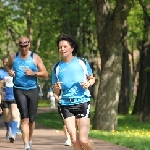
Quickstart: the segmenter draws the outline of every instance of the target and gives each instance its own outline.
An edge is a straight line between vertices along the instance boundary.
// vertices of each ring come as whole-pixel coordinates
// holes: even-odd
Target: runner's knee
[[[80,144],[83,146],[87,146],[89,141],[88,138],[84,137],[80,137],[82,138],[79,138]]]

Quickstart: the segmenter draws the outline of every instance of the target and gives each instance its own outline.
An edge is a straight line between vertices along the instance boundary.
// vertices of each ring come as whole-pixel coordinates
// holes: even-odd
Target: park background
[[[89,134],[97,134],[97,138],[101,138],[115,143],[142,150],[148,150],[150,146],[149,143],[150,132],[149,128],[150,116],[150,55],[150,0],[76,0],[7,0],[0,0],[0,17],[1,21],[0,28],[0,66],[2,66],[2,59],[12,53],[18,51],[18,37],[25,36],[29,37],[31,44],[31,50],[40,55],[49,73],[49,79],[39,79],[38,81],[43,90],[43,94],[42,100],[49,101],[46,96],[51,83],[51,71],[54,64],[60,60],[56,43],[56,40],[59,34],[64,33],[70,34],[76,38],[80,46],[77,56],[86,58],[92,67],[96,81],[95,85],[90,88],[91,92],[92,111],[91,128],[93,133]],[[119,123],[123,120],[122,124]]]

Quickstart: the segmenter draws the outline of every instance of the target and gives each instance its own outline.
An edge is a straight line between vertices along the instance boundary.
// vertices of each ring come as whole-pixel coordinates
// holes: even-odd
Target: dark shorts
[[[10,108],[11,104],[16,104],[16,100],[13,100],[9,101],[3,101],[2,107],[5,108]]]
[[[65,106],[58,104],[58,111],[62,118],[65,119],[69,117],[74,116],[77,118],[80,118],[85,117],[90,118],[90,102],[85,102],[85,103],[73,105],[71,106]]]
[[[37,111],[38,101],[38,90],[39,92],[38,88],[27,90],[20,89],[16,88],[14,88],[14,96],[16,100],[17,106],[19,110],[21,117],[21,119],[28,118],[29,118],[29,122],[34,122]]]

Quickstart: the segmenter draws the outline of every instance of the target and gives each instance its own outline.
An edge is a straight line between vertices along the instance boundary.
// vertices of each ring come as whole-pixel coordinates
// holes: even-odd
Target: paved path
[[[36,124],[36,128],[34,131],[33,142],[33,146],[32,150],[73,150],[73,148],[71,145],[70,147],[66,146],[63,145],[66,139],[65,138],[63,131],[55,131],[57,130],[47,128],[39,124]],[[10,143],[5,137],[5,130],[2,117],[0,119],[0,150],[23,150],[23,144],[22,140],[21,135],[17,135],[15,142],[16,143]],[[121,146],[116,145],[106,142],[99,140],[93,139],[93,140],[95,144],[95,150],[131,150],[131,149]],[[51,110],[48,108],[39,108],[38,111],[38,113],[47,112]]]

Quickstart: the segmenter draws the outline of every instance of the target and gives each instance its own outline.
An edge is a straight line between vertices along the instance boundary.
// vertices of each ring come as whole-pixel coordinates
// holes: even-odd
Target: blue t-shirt
[[[4,95],[3,96],[3,100],[4,100],[7,101],[5,100],[10,101],[16,99],[14,98],[13,87],[13,77],[10,77],[8,73],[5,69],[0,69],[0,80],[2,80],[6,79],[6,81],[5,85],[3,89]]]
[[[26,68],[27,69],[28,68],[35,72],[37,72],[37,70],[38,70],[36,65],[35,64],[31,55],[28,58],[24,59],[20,58],[19,55],[15,57],[14,60],[13,65],[13,69],[15,72],[14,83],[14,87],[17,88],[23,89],[27,90],[37,88],[37,77],[33,76],[26,75],[24,72]]]
[[[62,81],[61,85],[62,89],[61,96],[60,104],[65,105],[72,105],[80,103],[83,103],[90,100],[90,95],[89,90],[85,89],[81,86],[81,83],[85,81],[85,76],[86,76],[83,68],[80,64],[78,59],[80,58],[75,57],[68,63],[61,61],[59,62],[58,67],[59,67],[58,78],[55,73],[54,69],[53,67],[52,74],[52,84],[54,84],[59,80],[61,83]],[[86,66],[88,74],[87,76],[93,75],[92,74],[92,70],[90,67],[88,62],[86,60]],[[73,98],[79,99],[81,98],[83,100],[76,102],[71,102],[66,99]]]

